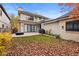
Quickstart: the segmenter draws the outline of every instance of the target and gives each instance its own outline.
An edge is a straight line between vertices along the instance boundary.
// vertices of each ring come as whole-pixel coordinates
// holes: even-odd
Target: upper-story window
[[[66,22],[66,31],[79,31],[79,20],[75,20],[77,21],[72,21]]]
[[[0,16],[2,16],[2,10],[0,10]]]
[[[30,20],[34,20],[34,17],[31,17],[31,16],[27,19]]]

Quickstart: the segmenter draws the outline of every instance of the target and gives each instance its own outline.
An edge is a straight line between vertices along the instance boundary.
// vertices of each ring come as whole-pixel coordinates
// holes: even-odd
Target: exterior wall
[[[30,28],[27,30],[27,25],[35,25],[35,32],[39,32],[38,31],[40,28],[41,27],[37,24],[27,23],[23,23],[23,22],[19,24],[20,26],[18,30],[18,32],[24,32],[24,33],[28,32],[29,29],[30,32]]]
[[[4,24],[4,28],[8,27],[9,29],[10,27],[10,21],[1,8],[0,9],[2,11],[2,15],[0,17],[0,28],[2,28],[2,24]]]
[[[27,16],[23,14],[20,14],[20,20],[27,20]]]
[[[28,17],[31,17],[24,14],[20,14],[20,16],[19,16],[19,20],[21,20],[21,21],[25,21],[25,22],[22,22],[18,24],[21,26],[19,27],[18,32],[27,32],[27,24],[32,24],[35,25],[35,28],[37,33],[38,32],[40,28],[39,24],[37,24],[38,22],[40,22],[41,20],[44,20],[43,18],[39,18],[39,17],[34,17],[34,20],[28,20]],[[35,22],[35,23],[34,23]],[[37,22],[37,23],[36,22]],[[35,23],[36,23],[36,24]]]
[[[34,22],[38,22],[46,20],[47,19],[36,17],[34,17]]]
[[[66,22],[68,21],[77,20],[75,19],[70,19],[72,20],[68,20],[60,21],[59,23],[60,27],[64,26],[64,29],[60,29],[60,37],[67,40],[73,40],[79,42],[79,32],[77,31],[66,31]]]
[[[45,28],[45,31],[49,33],[50,31],[50,34],[59,35],[60,30],[59,32],[60,28],[59,27],[59,22],[54,22],[56,23],[52,23],[44,24],[44,23],[41,25],[44,30]]]
[[[20,23],[20,32],[24,32],[24,23]]]
[[[79,32],[77,31],[66,31],[66,22],[68,21],[77,20],[75,19],[68,19],[70,20],[65,20],[57,22],[53,22],[48,24],[42,23],[42,28],[49,31],[51,28],[51,34],[53,34],[60,35],[60,36],[62,39],[71,40],[79,42]],[[79,20],[79,19],[78,18],[78,20]],[[62,29],[62,27],[63,27],[63,28]]]
[[[34,20],[28,20],[28,19],[30,16],[22,14],[20,14],[20,20],[24,20],[29,21],[38,22],[42,20],[45,20],[41,18],[41,19],[38,17],[34,17]]]

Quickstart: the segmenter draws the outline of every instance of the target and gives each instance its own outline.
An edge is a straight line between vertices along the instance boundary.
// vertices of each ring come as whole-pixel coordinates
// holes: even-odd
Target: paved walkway
[[[12,34],[12,37],[18,37],[29,36],[35,35],[39,35],[39,33],[32,32],[30,33],[24,33],[24,35],[20,35]]]

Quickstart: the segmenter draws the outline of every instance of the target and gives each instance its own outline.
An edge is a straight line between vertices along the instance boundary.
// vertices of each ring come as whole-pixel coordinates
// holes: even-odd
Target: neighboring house
[[[41,21],[43,21],[49,19],[48,17],[47,19],[47,17],[36,14],[25,11],[21,8],[18,8],[19,21],[19,27],[18,32],[25,32],[23,33],[28,32],[38,32],[41,27]]]
[[[65,16],[52,20],[44,22],[43,24],[42,22],[42,28],[54,35],[58,35],[63,39],[69,40],[73,40],[79,42],[79,18],[68,18],[68,15],[65,15]]]
[[[0,4],[0,32],[7,31],[9,31],[10,27],[10,19],[3,6]]]

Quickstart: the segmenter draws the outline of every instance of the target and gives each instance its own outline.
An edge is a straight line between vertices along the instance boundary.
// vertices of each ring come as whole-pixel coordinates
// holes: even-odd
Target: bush
[[[5,45],[10,42],[12,38],[11,33],[5,32],[4,33],[0,33],[0,45]]]
[[[12,39],[11,33],[5,32],[4,33],[0,33],[0,55],[2,55],[5,50],[5,48],[9,48],[9,44],[10,46],[9,42],[10,44]]]
[[[5,46],[0,46],[0,56],[4,54],[3,53],[5,50]]]
[[[18,32],[18,29],[17,28],[13,28],[12,31],[12,33],[14,33]]]
[[[56,35],[54,36],[58,39],[60,39],[60,35]]]
[[[39,32],[39,33],[44,34],[45,34],[45,30],[44,29],[40,29]]]

